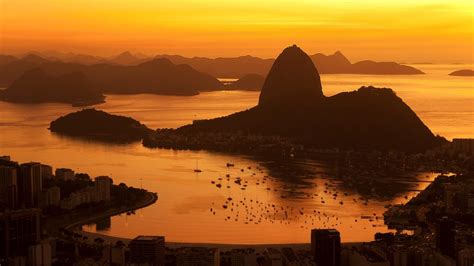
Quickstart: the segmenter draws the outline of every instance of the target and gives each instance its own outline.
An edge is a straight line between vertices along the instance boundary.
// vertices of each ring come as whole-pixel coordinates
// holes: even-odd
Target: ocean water
[[[78,172],[88,172],[91,176],[110,175],[116,184],[123,182],[131,186],[142,187],[159,194],[159,200],[154,204],[131,215],[114,216],[110,220],[84,226],[83,230],[123,237],[133,237],[139,234],[164,235],[168,241],[180,242],[231,243],[295,243],[308,242],[310,229],[317,227],[334,227],[340,231],[344,242],[372,240],[374,233],[388,231],[380,218],[386,205],[404,202],[429,184],[436,173],[413,173],[406,176],[389,176],[377,181],[399,185],[386,197],[377,197],[384,191],[373,191],[374,196],[368,196],[333,176],[333,165],[313,160],[292,159],[285,162],[274,162],[248,156],[201,151],[177,151],[161,149],[147,149],[136,143],[124,145],[113,145],[61,137],[48,131],[49,122],[60,116],[80,109],[64,104],[39,104],[31,105],[0,102],[0,154],[8,154],[18,162],[37,161],[57,167],[69,167]],[[329,96],[344,91],[354,90],[363,85],[390,87],[414,110],[433,132],[449,139],[461,137],[474,137],[474,77],[453,77],[446,75],[454,70],[473,67],[464,65],[427,65],[415,65],[428,74],[419,76],[333,75],[321,75],[324,93]],[[219,117],[252,107],[258,102],[258,92],[236,91],[207,92],[191,97],[183,97],[148,95],[107,95],[107,103],[95,107],[108,112],[132,117],[152,128],[182,126],[196,119]],[[245,190],[234,182],[238,176],[246,186]],[[227,161],[236,164],[233,168],[226,167]],[[204,172],[197,174],[192,170],[198,167]],[[369,220],[360,216],[379,217]]]

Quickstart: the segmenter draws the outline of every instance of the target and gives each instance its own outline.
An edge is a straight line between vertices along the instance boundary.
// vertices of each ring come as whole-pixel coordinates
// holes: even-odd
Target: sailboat
[[[198,164],[198,160],[196,160],[196,168],[194,170],[195,173],[198,173],[203,172],[201,171],[203,170],[199,169]]]

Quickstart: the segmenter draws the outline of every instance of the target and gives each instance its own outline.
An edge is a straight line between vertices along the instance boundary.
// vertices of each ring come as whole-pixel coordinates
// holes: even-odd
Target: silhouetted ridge
[[[20,59],[4,65],[0,65],[0,86],[7,86],[11,84],[25,72],[39,66],[46,74],[59,75],[72,72],[81,72],[98,88],[104,93],[121,94],[149,93],[165,95],[180,95],[184,96],[197,95],[200,91],[219,90],[223,85],[217,79],[209,75],[197,71],[190,67],[173,64],[169,59],[156,59],[143,62],[137,65],[102,64],[84,65],[73,63],[66,63],[57,61],[39,60],[35,57],[28,60]]]
[[[83,73],[77,72],[68,73],[61,75],[47,75],[41,68],[36,68],[26,72],[10,86],[2,94],[4,100],[14,102],[26,102],[30,103],[53,102],[61,102],[82,105],[87,105],[101,103],[105,97],[94,87]]]
[[[109,114],[100,110],[90,109],[83,109],[83,110],[63,116],[51,122],[50,127],[51,131],[67,135],[111,141],[127,142],[141,139],[150,132],[150,129],[133,118]]]
[[[149,147],[161,147],[224,150],[242,152],[274,147],[281,152],[280,145],[288,141],[295,144],[302,144],[310,148],[340,148],[350,150],[393,150],[413,152],[423,151],[441,144],[446,140],[435,137],[411,109],[389,88],[362,87],[356,91],[342,93],[329,97],[324,97],[318,73],[310,58],[299,47],[293,46],[285,49],[275,62],[266,80],[260,96],[259,105],[251,109],[215,119],[194,121],[191,125],[184,126],[175,130],[161,130],[145,139],[143,143]]]
[[[268,109],[282,109],[299,108],[316,104],[324,97],[323,94],[319,74],[310,57],[298,47],[294,45],[285,49],[278,57],[275,61],[264,83],[260,96],[258,107]]]

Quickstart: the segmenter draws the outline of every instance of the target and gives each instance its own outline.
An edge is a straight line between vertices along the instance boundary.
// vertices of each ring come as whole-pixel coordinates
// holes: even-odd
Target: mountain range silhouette
[[[276,135],[290,138],[300,143],[315,147],[327,148],[397,150],[412,152],[426,150],[443,142],[442,138],[436,137],[408,106],[390,89],[386,88],[362,87],[355,91],[342,93],[329,97],[324,97],[318,72],[309,56],[296,46],[292,46],[285,49],[275,61],[263,86],[258,105],[248,110],[239,112],[228,116],[214,119],[196,121],[192,124],[176,129],[174,134],[187,136],[191,138],[205,133],[228,132],[236,132],[272,136]],[[160,142],[158,137],[155,142]]]
[[[167,95],[180,95],[184,96],[197,95],[199,91],[216,90],[222,88],[223,84],[213,77],[195,70],[187,65],[175,65],[170,60],[162,58],[150,60],[137,65],[101,64],[87,65],[48,60],[33,54],[29,54],[21,59],[10,62],[0,66],[0,86],[8,86],[21,77],[23,79],[28,78],[22,76],[25,72],[37,68],[41,68],[43,72],[49,75],[62,75],[75,72],[82,72],[95,87],[102,93],[123,94],[148,93]]]

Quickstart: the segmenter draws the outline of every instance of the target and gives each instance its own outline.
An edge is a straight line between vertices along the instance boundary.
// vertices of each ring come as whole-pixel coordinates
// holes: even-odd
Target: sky
[[[12,54],[22,53],[32,50],[53,50],[109,56],[126,50],[148,54],[178,54],[186,56],[226,57],[230,56],[251,55],[267,58],[276,57],[283,48],[295,43],[311,54],[319,52],[330,54],[340,50],[352,61],[367,59],[382,61],[415,62],[472,63],[474,47],[474,0],[399,0],[395,1],[365,0],[352,1],[332,0],[232,0],[128,0],[0,0],[0,52]]]

